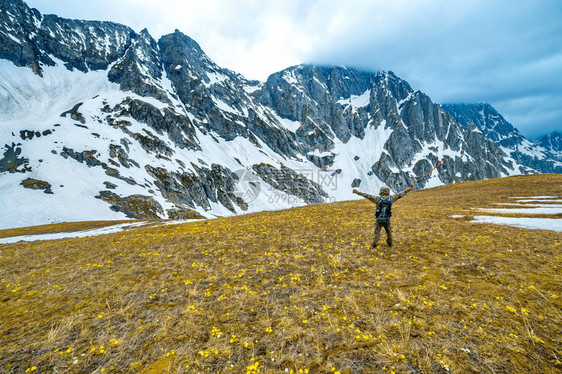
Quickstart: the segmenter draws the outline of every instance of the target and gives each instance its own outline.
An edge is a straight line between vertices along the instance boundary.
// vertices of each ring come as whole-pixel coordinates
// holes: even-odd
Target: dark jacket
[[[358,191],[358,193],[357,194],[367,199],[375,204],[377,208],[381,199],[381,197],[386,199],[389,195],[372,195],[364,193]],[[409,191],[409,189],[406,189],[396,194],[390,196],[391,203],[393,203],[397,200],[405,196]]]

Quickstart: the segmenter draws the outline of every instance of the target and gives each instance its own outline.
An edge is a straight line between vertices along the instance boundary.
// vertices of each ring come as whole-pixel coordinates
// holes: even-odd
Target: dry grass
[[[125,223],[132,223],[136,221],[124,220],[122,221],[99,221],[77,222],[72,222],[46,225],[22,228],[0,230],[0,238],[28,235],[36,235],[50,233],[58,233],[80,231],[93,229]]]
[[[562,195],[562,175],[538,175],[452,185],[412,193],[395,204],[393,221],[396,247],[371,250],[373,205],[366,200],[313,206],[177,225],[148,228],[90,238],[0,245],[0,371],[7,373],[41,372],[56,373],[349,373],[558,373],[562,370],[561,233],[469,223],[474,207],[493,208],[497,202],[511,202],[510,196]],[[457,213],[467,217],[451,219]]]

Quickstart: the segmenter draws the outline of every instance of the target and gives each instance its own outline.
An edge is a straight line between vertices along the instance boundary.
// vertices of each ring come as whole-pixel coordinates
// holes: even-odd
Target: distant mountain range
[[[522,174],[562,172],[562,152],[560,134],[552,134],[535,144],[527,140],[489,105],[437,104],[391,72],[364,72],[337,66],[297,65],[271,75],[266,82],[249,80],[212,62],[195,41],[178,31],[156,40],[145,30],[138,33],[125,26],[109,22],[68,20],[52,15],[43,15],[20,0],[0,0],[0,203],[4,207],[0,228],[68,221],[134,218],[194,218],[233,214],[354,198],[353,187],[376,194],[382,184],[400,190],[414,183],[444,157],[450,158],[418,187]]]
[[[515,128],[508,122],[489,104],[445,104],[441,106],[456,118],[458,122],[465,126],[476,126],[490,139],[497,143],[505,153],[509,155],[522,164],[543,173],[562,173],[562,138],[560,134],[555,132],[545,136],[535,143],[528,140]]]

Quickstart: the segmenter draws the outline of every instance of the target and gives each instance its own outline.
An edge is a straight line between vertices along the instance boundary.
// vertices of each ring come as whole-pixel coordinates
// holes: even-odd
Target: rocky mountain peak
[[[206,72],[215,72],[221,70],[203,51],[197,42],[188,36],[176,29],[174,33],[168,34],[161,37],[158,43],[160,47],[167,55],[171,61],[182,63],[172,67],[178,70],[188,67],[196,74],[198,78],[208,82],[208,77],[206,77]]]
[[[408,83],[404,80],[398,77],[391,71],[380,71],[376,74],[375,79],[376,84],[380,89],[381,94],[385,90],[391,93],[393,98],[399,101],[405,100],[408,96],[412,94],[414,91]]]
[[[136,35],[130,40],[130,44],[123,54],[110,69],[108,73],[108,78],[110,82],[119,83],[122,91],[131,91],[143,96],[153,97],[159,100],[170,103],[168,97],[163,91],[159,84],[162,77],[162,65],[160,60],[158,44],[149,33],[147,29],[143,29],[140,34]]]
[[[154,41],[146,29],[137,34],[128,27],[108,22],[69,20],[31,10],[23,2],[0,0],[3,11],[0,15],[0,76],[1,86],[0,119],[4,126],[0,128],[0,206],[7,207],[6,222],[35,219],[34,225],[55,220],[108,219],[146,216],[168,218],[223,215],[353,198],[352,187],[375,192],[384,184],[398,191],[411,185],[447,155],[449,160],[417,187],[533,172],[522,157],[494,141],[474,125],[461,125],[455,116],[390,71],[366,72],[340,66],[297,65],[273,74],[264,82],[251,81],[214,63],[193,39],[177,30]],[[44,209],[44,215],[35,213],[43,200],[46,206],[58,206],[60,210]],[[465,111],[473,116],[493,111],[486,108]],[[502,119],[490,114],[481,123],[484,129],[491,128],[486,121]],[[86,205],[86,210],[74,208]]]
[[[538,144],[548,150],[554,152],[558,153],[561,157],[560,158],[562,161],[562,133],[556,131],[542,137],[538,140]]]
[[[526,166],[545,173],[558,172],[562,172],[562,165],[560,157],[546,148],[532,142],[527,139],[493,107],[489,104],[485,103],[479,103],[477,104],[444,104],[443,108],[452,114],[458,122],[465,126],[474,126],[484,133],[488,139],[490,139],[501,146],[504,151],[520,163]]]
[[[124,53],[135,34],[132,29],[122,25],[110,22],[72,20],[61,18],[55,15],[41,15],[36,9],[31,9],[22,1],[1,0],[0,5],[1,9],[0,18],[0,57],[12,61],[15,65],[31,67],[37,74],[41,74],[42,66],[55,66],[57,59],[63,62],[68,69],[75,69],[85,72],[89,70],[104,70]]]
[[[494,107],[487,103],[479,103],[475,104],[443,104],[443,108],[454,114],[457,119],[464,126],[473,125],[477,127],[487,135],[488,137],[504,146],[508,146],[512,145],[523,137],[518,130],[513,127]]]

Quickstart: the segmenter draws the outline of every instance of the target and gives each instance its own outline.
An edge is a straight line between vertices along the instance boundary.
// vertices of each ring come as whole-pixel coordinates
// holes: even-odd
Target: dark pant
[[[374,234],[374,238],[373,247],[376,247],[378,242],[380,238],[380,233],[382,228],[384,228],[386,232],[387,236],[387,243],[389,246],[392,245],[392,237],[391,226],[390,222],[378,222],[378,220],[375,224]]]

